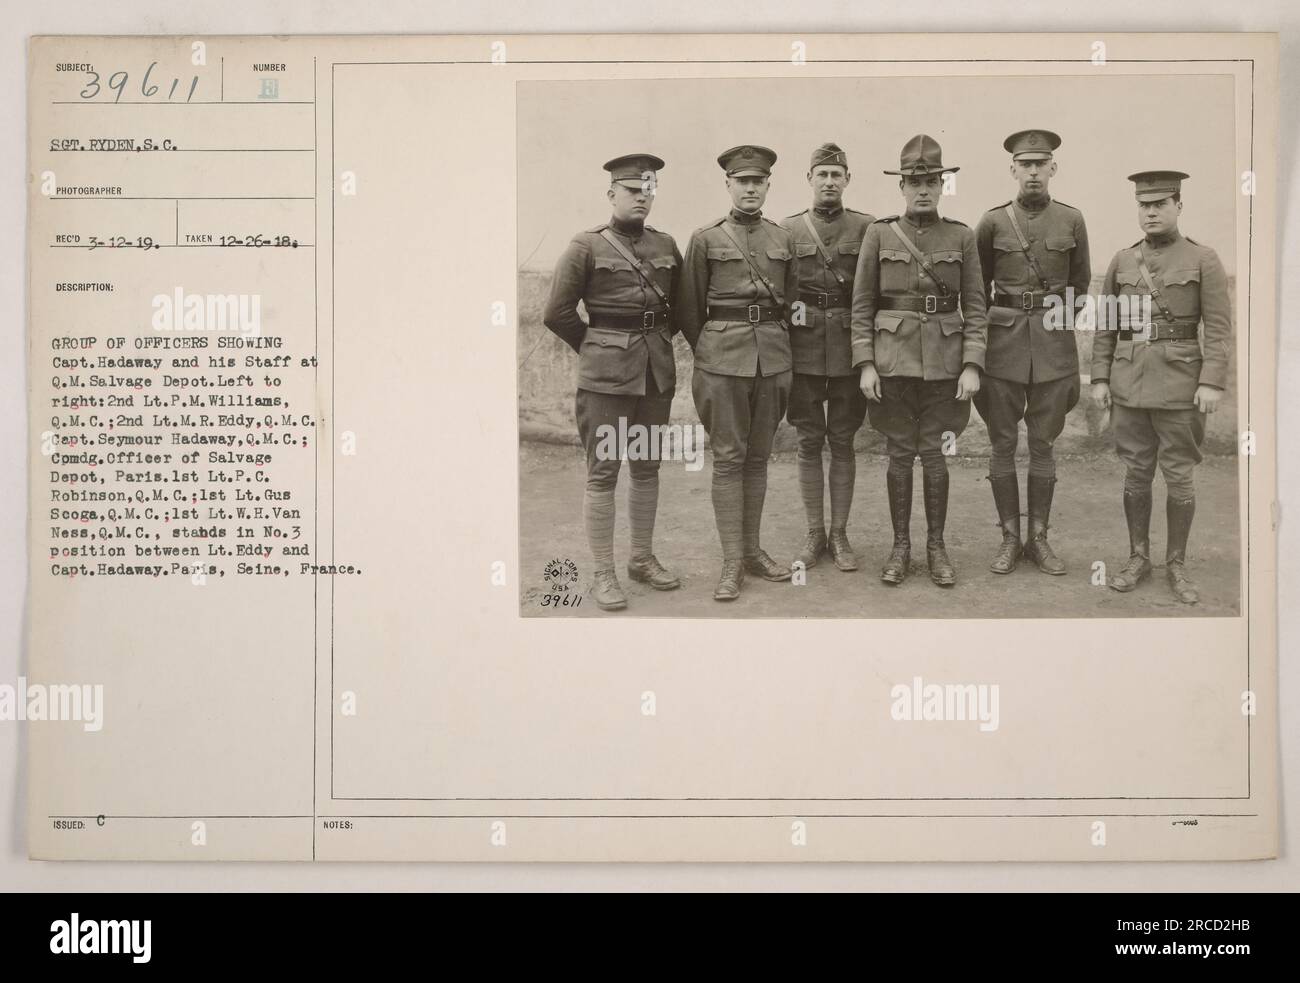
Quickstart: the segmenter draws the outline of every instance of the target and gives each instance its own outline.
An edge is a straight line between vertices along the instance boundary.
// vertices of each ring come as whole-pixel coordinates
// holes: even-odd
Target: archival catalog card
[[[23,676],[0,685],[0,712],[30,722],[30,855],[39,859],[386,860],[1188,860],[1270,858],[1276,854],[1275,246],[1278,47],[1275,35],[1096,35],[33,38],[29,44],[30,642]]]

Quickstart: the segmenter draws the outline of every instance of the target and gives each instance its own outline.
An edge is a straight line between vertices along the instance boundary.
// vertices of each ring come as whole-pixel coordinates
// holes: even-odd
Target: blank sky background
[[[776,220],[807,207],[811,196],[805,177],[812,148],[831,139],[846,150],[853,178],[845,198],[849,206],[881,216],[901,210],[897,178],[881,174],[884,168],[896,169],[903,142],[922,131],[941,142],[945,162],[960,166],[956,195],[943,199],[942,213],[974,226],[984,211],[1008,200],[1016,192],[1001,141],[1012,132],[1032,127],[1052,129],[1063,137],[1051,195],[1082,210],[1088,224],[1094,273],[1103,272],[1114,252],[1140,238],[1129,172],[1170,167],[1193,175],[1184,185],[1183,233],[1215,248],[1230,273],[1235,271],[1234,210],[1240,190],[1239,169],[1233,159],[1233,84],[1230,76],[1126,76],[1096,75],[1061,77],[690,79],[520,82],[518,86],[519,261],[530,268],[549,269],[574,233],[607,219],[605,160],[623,153],[647,151],[666,159],[650,224],[674,235],[683,251],[690,232],[722,215],[729,205],[716,155],[737,144],[757,142],[779,154],[764,214]]]

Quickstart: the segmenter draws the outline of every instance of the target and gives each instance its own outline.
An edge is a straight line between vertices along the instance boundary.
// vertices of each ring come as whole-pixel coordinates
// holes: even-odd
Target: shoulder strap
[[[832,258],[825,248],[808,212],[806,210],[802,215],[803,220],[820,254],[825,267],[832,275],[840,287],[844,287],[847,279],[834,267]]]
[[[1163,296],[1160,283],[1150,271],[1143,257],[1140,242],[1133,252],[1139,271],[1145,282],[1154,300],[1164,316],[1171,321],[1176,318]]]
[[[639,259],[619,241],[609,229],[605,228],[600,233],[601,237],[610,243],[619,253],[626,260],[631,264],[645,284],[651,288],[666,308],[670,306],[667,294],[644,269]]]
[[[753,262],[744,248],[736,241],[727,228],[724,221],[719,227],[721,230],[736,247],[742,258],[747,262],[755,276],[764,284],[776,307],[780,308],[784,306],[783,302],[777,297],[770,280]]]
[[[921,267],[924,273],[929,277],[939,290],[941,296],[947,297],[950,293],[949,289],[938,276],[933,267],[913,243],[903,232],[897,221],[891,221],[887,223]]]
[[[1020,245],[1021,250],[1026,260],[1045,291],[1052,289],[1036,259],[1032,254],[1029,244],[1018,222],[1015,212],[1013,203],[1008,203],[1004,210],[1009,218]]]

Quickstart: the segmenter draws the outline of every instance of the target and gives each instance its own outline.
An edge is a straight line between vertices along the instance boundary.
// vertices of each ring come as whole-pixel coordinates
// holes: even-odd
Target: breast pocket
[[[670,255],[651,258],[650,262],[655,283],[663,290],[664,294],[668,295],[671,289],[673,271],[678,265],[675,257]]]
[[[1117,297],[1111,298],[1103,297],[1100,315],[1104,323],[1098,326],[1103,328],[1110,326],[1122,330],[1142,331],[1151,321],[1152,303],[1139,272],[1121,269],[1116,272]]]
[[[907,250],[882,249],[878,250],[880,291],[894,293],[910,293],[915,290],[913,273],[913,258]]]
[[[1044,239],[1047,260],[1044,272],[1050,284],[1056,286],[1065,284],[1069,276],[1072,250],[1076,248],[1077,242],[1073,235],[1067,236],[1051,236]]]
[[[637,278],[636,273],[630,263],[619,257],[597,256],[593,258],[594,274],[597,290],[625,289],[633,285]]]
[[[939,278],[952,294],[958,293],[961,288],[961,265],[963,258],[963,253],[959,250],[943,250],[932,253],[930,257],[930,262]]]
[[[795,255],[798,261],[800,276],[802,280],[811,280],[815,278],[822,266],[818,248],[815,244],[806,242],[795,242]]]
[[[708,246],[707,256],[711,277],[709,292],[711,297],[721,302],[730,298],[742,296],[742,291],[747,290],[751,279],[744,259],[739,249],[728,246]]]
[[[1177,316],[1188,316],[1198,314],[1200,309],[1199,296],[1201,274],[1197,267],[1164,272],[1163,277],[1168,305]]]
[[[778,246],[770,246],[763,251],[767,261],[762,270],[764,285],[759,288],[759,297],[763,304],[775,303],[774,293],[780,294],[786,288],[785,265],[793,258],[790,249]],[[797,290],[797,284],[790,284],[788,288]],[[783,319],[782,326],[786,327]],[[785,299],[797,299],[797,297]]]
[[[833,255],[836,268],[845,279],[846,290],[855,274],[858,258],[861,248],[861,243],[857,241],[843,241],[838,244]]]

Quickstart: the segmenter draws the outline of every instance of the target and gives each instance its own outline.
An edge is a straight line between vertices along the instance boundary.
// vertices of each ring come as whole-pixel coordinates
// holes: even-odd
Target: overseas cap
[[[1128,180],[1135,182],[1136,201],[1141,202],[1150,202],[1162,200],[1180,191],[1182,180],[1190,178],[1188,174],[1178,171],[1166,170],[1141,171],[1128,176]]]
[[[1017,132],[1006,138],[1004,148],[1012,154],[1013,160],[1042,160],[1051,159],[1052,153],[1062,142],[1060,137],[1051,131],[1040,129],[1030,129]]]
[[[619,156],[607,162],[603,166],[611,175],[612,182],[640,188],[643,184],[647,172],[651,172],[652,176],[666,165],[658,156],[642,153]]]
[[[820,166],[836,165],[848,169],[847,157],[843,150],[836,144],[832,142],[822,143],[812,154],[810,162],[810,170]]]
[[[885,170],[885,174],[909,176],[958,171],[959,167],[943,165],[941,157],[941,147],[931,136],[920,134],[908,140],[900,153],[900,169],[895,171]]]
[[[777,157],[775,152],[765,147],[754,145],[742,145],[723,152],[716,160],[729,177],[761,175],[768,176]]]

